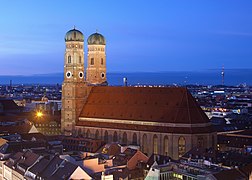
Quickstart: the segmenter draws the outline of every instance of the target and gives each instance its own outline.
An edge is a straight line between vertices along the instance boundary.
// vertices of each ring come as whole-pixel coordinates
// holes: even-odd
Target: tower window
[[[82,57],[80,55],[79,58],[79,63],[82,63],[82,59],[81,61]]]
[[[101,65],[103,65],[104,64],[103,59],[102,57],[101,59]]]
[[[68,56],[68,63],[71,63],[71,56]]]
[[[91,60],[90,64],[93,65],[94,65],[94,58],[91,58]]]

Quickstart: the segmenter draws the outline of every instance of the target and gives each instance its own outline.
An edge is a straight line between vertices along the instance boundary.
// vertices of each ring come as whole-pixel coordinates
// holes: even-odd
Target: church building
[[[180,87],[117,87],[107,86],[106,69],[106,42],[104,36],[96,32],[88,37],[87,43],[88,45],[86,69],[84,66],[84,37],[81,31],[74,28],[66,33],[65,40],[66,47],[65,51],[64,72],[64,81],[62,87],[62,105],[61,122],[62,132],[66,135],[77,134],[90,138],[102,139],[106,142],[117,142],[124,145],[134,145],[139,146],[142,151],[148,155],[154,154],[168,155],[176,159],[188,151],[193,147],[202,147],[206,148],[215,147],[216,141],[216,135],[208,118],[187,89]]]

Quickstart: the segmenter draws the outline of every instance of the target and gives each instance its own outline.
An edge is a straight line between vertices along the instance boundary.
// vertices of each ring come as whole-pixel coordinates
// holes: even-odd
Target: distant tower
[[[96,32],[95,34],[90,35],[87,41],[88,41],[88,59],[87,63],[86,80],[88,84],[92,84],[96,85],[103,84],[107,84],[106,73],[106,53],[105,48],[106,42],[104,36]]]
[[[225,76],[224,70],[224,66],[223,64],[221,73],[222,79],[222,86],[224,86],[224,74]]]
[[[9,90],[11,95],[12,93],[12,80],[10,80],[10,89]]]
[[[124,76],[123,81],[124,86],[127,86],[127,78],[125,77]]]
[[[86,91],[86,85],[84,81],[84,47],[83,49],[84,41],[84,37],[82,33],[78,30],[74,28],[66,33],[65,38],[66,47],[65,51],[64,70],[64,81],[62,85],[62,100],[61,123],[61,128],[62,132],[66,135],[70,135],[75,126],[75,122],[78,117],[84,102],[85,95]]]

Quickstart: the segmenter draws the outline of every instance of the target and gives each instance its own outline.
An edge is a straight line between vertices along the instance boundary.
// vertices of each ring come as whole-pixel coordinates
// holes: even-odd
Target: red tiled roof
[[[16,134],[14,133],[22,134],[29,133],[30,129],[31,131],[32,126],[33,125],[28,122],[25,123],[16,125],[8,126],[0,126],[0,132],[2,133],[7,132],[5,133]]]
[[[121,120],[127,120],[151,122],[167,123],[186,124],[210,123],[208,118],[187,89],[185,88],[171,87],[167,88],[153,87],[109,87],[99,86],[97,87],[93,87],[80,114],[80,118],[92,118],[111,119],[120,121]],[[147,127],[145,126],[138,125],[139,127],[135,125],[122,125],[115,123],[104,123],[88,122],[79,120],[76,125],[111,127],[133,129],[137,128],[143,130]],[[163,131],[184,131],[184,128],[177,128],[163,127]],[[205,129],[203,128],[194,128],[204,132],[205,131],[209,132],[210,126]],[[194,131],[190,127],[187,131]],[[156,127],[149,127],[147,128],[153,128],[154,132]],[[158,131],[162,131],[160,128]]]
[[[89,96],[81,112],[80,117],[99,118],[115,119],[136,120],[140,120],[156,122],[179,123],[193,124],[198,123],[208,123],[209,120],[205,114],[197,104],[192,95],[188,92],[186,88],[182,88],[172,87],[167,88],[135,87],[105,87],[93,87]]]

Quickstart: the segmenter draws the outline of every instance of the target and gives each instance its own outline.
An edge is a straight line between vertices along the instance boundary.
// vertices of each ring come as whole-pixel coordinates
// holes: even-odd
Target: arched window
[[[147,142],[147,136],[145,133],[142,138],[142,149],[143,153],[147,153],[146,154],[148,153]]]
[[[94,65],[94,58],[91,58],[91,60],[90,64],[93,65]]]
[[[197,146],[200,148],[204,147],[204,141],[203,137],[197,137]]]
[[[81,129],[78,129],[78,136],[81,136]]]
[[[82,58],[83,57],[79,56],[79,61],[80,65],[82,62]]]
[[[71,63],[71,56],[69,54],[68,59],[68,63]]]
[[[101,59],[101,65],[103,65],[104,64],[103,59],[102,57]]]
[[[104,140],[107,144],[108,142],[108,133],[109,132],[105,131],[104,136]]]
[[[164,138],[163,144],[164,152],[163,150],[164,154],[164,155],[168,156],[168,146],[169,148],[168,143],[168,138],[166,135]]]
[[[158,154],[158,138],[156,134],[153,136],[153,152],[154,154]]]
[[[127,145],[127,133],[125,131],[123,134],[122,143],[123,145]]]
[[[115,131],[113,135],[113,142],[117,142],[118,140],[117,132]]]
[[[100,131],[96,130],[95,137],[95,139],[99,139],[99,132]]]
[[[184,154],[186,151],[186,142],[185,138],[181,136],[180,138],[179,136],[178,143],[178,154],[180,158],[183,154],[184,156]]]
[[[86,138],[90,138],[90,130],[88,129],[86,133]]]
[[[135,145],[137,145],[137,134],[135,133],[134,132],[133,137],[132,144]]]

